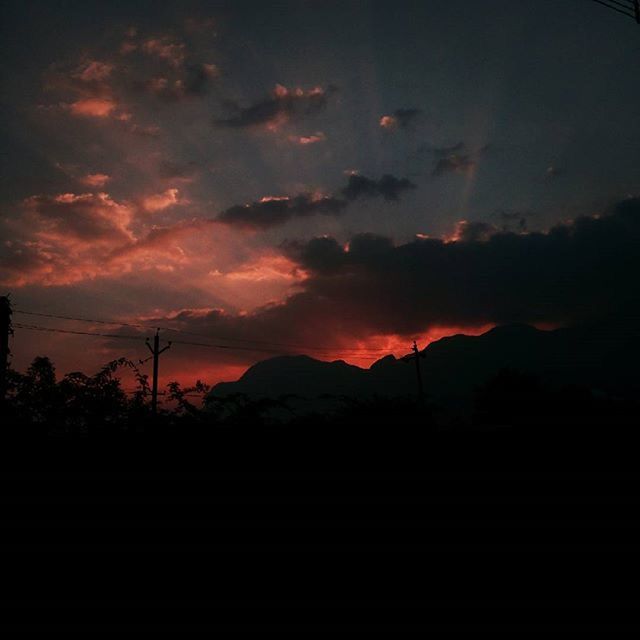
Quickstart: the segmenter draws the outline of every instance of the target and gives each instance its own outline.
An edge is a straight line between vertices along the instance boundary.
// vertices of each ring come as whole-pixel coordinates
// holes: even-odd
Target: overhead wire
[[[120,334],[112,334],[97,332],[87,332],[49,327],[45,327],[20,323],[13,323],[14,328],[47,332],[87,336],[112,338],[117,339],[140,340],[142,336],[132,336]],[[283,352],[282,350],[270,349],[259,347],[253,347],[233,345],[227,345],[185,341],[171,341],[172,344],[188,346],[193,346],[235,351],[241,351],[265,353],[269,353],[279,355],[294,355],[296,354]],[[370,354],[352,354],[364,359],[375,359],[378,357]],[[347,353],[337,349],[333,352]]]
[[[328,354],[332,354],[338,352],[350,355],[364,355],[378,353],[388,353],[389,349],[381,348],[360,348],[336,349],[291,343],[284,343],[255,339],[226,337],[194,332],[163,326],[154,326],[150,324],[123,322],[114,320],[94,319],[90,318],[37,312],[19,309],[14,309],[15,313],[39,317],[91,323],[113,326],[118,326],[166,331],[227,342],[236,342],[269,346],[269,351],[278,351],[278,348],[311,351]],[[221,348],[227,348],[226,345],[215,345]]]
[[[122,339],[140,340],[140,336],[129,336],[121,334],[113,334],[93,332],[87,332],[49,327],[44,327],[19,323],[13,323],[12,327],[22,329],[42,331],[46,332],[70,334],[76,335]]]

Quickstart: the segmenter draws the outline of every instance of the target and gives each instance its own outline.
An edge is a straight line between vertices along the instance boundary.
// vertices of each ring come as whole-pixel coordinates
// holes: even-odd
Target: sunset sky
[[[639,25],[589,0],[364,2],[284,2],[5,1],[0,9],[2,98],[0,102],[0,280],[17,310],[126,323],[106,325],[15,313],[15,324],[138,337],[130,340],[17,328],[12,344],[14,366],[22,370],[35,355],[49,354],[61,374],[73,370],[92,372],[113,357],[146,358],[144,326],[172,327],[185,333],[162,331],[162,339],[235,347],[219,349],[176,343],[162,359],[162,379],[218,381],[237,377],[250,363],[285,351],[368,365],[387,352],[406,353],[415,338],[422,347],[431,339],[461,331],[477,333],[503,321],[559,326],[637,307],[629,273],[637,274],[640,208]]]

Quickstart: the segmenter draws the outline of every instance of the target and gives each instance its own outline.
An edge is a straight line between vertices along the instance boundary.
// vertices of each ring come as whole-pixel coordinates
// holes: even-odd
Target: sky
[[[0,282],[16,309],[44,315],[14,314],[13,366],[23,370],[35,355],[49,354],[60,371],[94,371],[114,357],[146,358],[144,339],[156,326],[173,347],[162,358],[162,380],[217,382],[237,378],[251,363],[279,353],[300,353],[367,366],[386,353],[406,354],[415,338],[420,345],[457,332],[476,333],[505,322],[528,322],[547,328],[636,310],[633,276],[638,274],[640,129],[636,57],[640,51],[640,25],[590,0],[363,2],[43,2],[6,0],[0,10],[0,150]],[[29,329],[25,326],[107,335],[94,336]]]

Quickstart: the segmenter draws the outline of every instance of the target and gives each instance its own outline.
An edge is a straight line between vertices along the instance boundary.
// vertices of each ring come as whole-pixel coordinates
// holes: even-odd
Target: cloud
[[[351,200],[362,198],[373,198],[381,196],[386,200],[391,201],[397,201],[400,194],[404,191],[415,189],[417,186],[406,178],[396,178],[395,176],[387,174],[382,176],[378,181],[359,174],[355,173],[349,176],[348,185],[341,191],[346,199]]]
[[[179,245],[182,241],[201,237],[200,231],[213,223],[207,220],[187,220],[169,226],[149,228],[139,213],[145,199],[138,205],[125,201],[117,201],[105,193],[66,193],[53,196],[32,196],[24,201],[20,210],[9,218],[0,219],[1,236],[10,239],[0,246],[0,282],[9,286],[21,286],[32,284],[48,286],[70,284],[99,277],[121,275],[130,271],[134,266],[139,269],[173,270],[174,265],[183,265],[198,256],[187,256]],[[160,211],[179,202],[176,188],[146,198],[147,211]]]
[[[247,204],[234,206],[224,211],[215,218],[216,222],[248,229],[266,229],[284,224],[292,219],[314,215],[340,215],[351,202],[358,199],[382,197],[389,201],[397,201],[403,191],[414,189],[415,185],[405,178],[397,178],[391,175],[384,175],[378,181],[358,174],[350,174],[347,185],[336,194],[327,196],[319,193],[304,193],[294,196],[266,196],[258,201]]]
[[[135,215],[135,207],[126,202],[117,202],[105,193],[65,193],[53,196],[32,196],[23,201],[20,213],[3,221],[3,236],[12,239],[2,247],[0,280],[11,286],[21,286],[25,284],[67,284],[87,279],[108,271],[108,257],[115,249],[132,243],[135,239],[130,227]]]
[[[162,160],[159,165],[158,172],[159,176],[162,180],[174,182],[190,183],[194,181],[198,172],[198,165],[194,162],[182,163],[171,160]]]
[[[403,108],[395,110],[392,114],[383,115],[378,122],[380,127],[387,130],[393,130],[398,128],[407,129],[411,127],[419,120],[423,113],[422,110],[415,108]]]
[[[319,131],[315,133],[307,135],[299,136],[293,135],[288,137],[288,140],[293,143],[298,145],[305,146],[314,144],[326,141],[326,136],[323,132]]]
[[[430,149],[435,155],[443,157],[447,157],[453,154],[459,153],[465,150],[466,146],[464,142],[461,141],[453,145],[441,147],[435,147]]]
[[[436,147],[426,144],[421,145],[418,151],[420,153],[429,153],[435,156],[434,164],[432,172],[432,176],[440,176],[452,173],[465,174],[471,172],[476,166],[480,157],[490,150],[488,143],[477,149],[470,149],[465,142],[461,141],[457,143],[449,146]]]
[[[114,116],[120,115],[119,110],[120,104],[113,87],[112,78],[117,69],[114,64],[95,59],[83,59],[80,63],[70,66],[51,65],[45,75],[45,91],[57,93],[60,99],[56,106],[76,116],[83,117],[104,119]],[[53,104],[46,108],[56,108]]]
[[[438,326],[479,326],[516,322],[561,324],[594,320],[609,314],[638,314],[640,301],[635,280],[640,268],[640,198],[621,202],[608,216],[578,218],[571,223],[559,225],[544,233],[513,234],[499,232],[478,236],[478,228],[456,241],[422,239],[395,246],[389,238],[368,234],[354,236],[346,247],[332,238],[318,238],[305,243],[286,244],[284,253],[307,274],[300,291],[282,301],[240,316],[215,311],[195,318],[185,313],[181,319],[185,328],[217,336],[290,342],[310,340],[312,344],[334,344],[375,335],[416,336]]]
[[[504,211],[502,210],[495,213],[501,224],[501,230],[505,232],[509,231],[524,232],[528,231],[528,218],[533,217],[535,213],[528,211],[521,212],[517,211]]]
[[[276,129],[281,125],[291,119],[313,115],[325,109],[329,98],[336,91],[335,87],[330,86],[326,88],[317,87],[307,90],[300,88],[291,89],[278,84],[268,97],[247,107],[243,108],[234,103],[228,103],[229,108],[234,112],[230,117],[214,120],[215,124],[231,128],[247,128],[264,126],[270,129]]]
[[[436,161],[432,174],[435,176],[441,176],[450,173],[455,173],[464,174],[470,172],[476,165],[476,160],[469,155],[453,153]]]
[[[395,117],[389,115],[385,115],[380,118],[379,123],[380,127],[384,129],[391,130],[396,128],[398,123]]]
[[[224,211],[216,217],[216,221],[225,224],[247,229],[264,229],[284,224],[292,219],[314,215],[339,215],[347,205],[345,201],[334,197],[308,193],[304,193],[293,197],[285,196],[267,196],[258,201],[243,205],[236,205]]]
[[[230,282],[251,283],[261,283],[281,280],[293,283],[302,281],[306,276],[286,255],[265,253],[253,260],[227,271],[213,270],[209,275],[215,278],[223,278]]]
[[[75,116],[106,118],[110,116],[117,107],[116,102],[110,98],[83,98],[68,105],[70,112]]]
[[[83,82],[88,83],[102,82],[108,79],[114,69],[114,65],[96,60],[91,60],[77,70],[74,75],[76,77]]]
[[[200,95],[205,93],[208,88],[210,80],[219,76],[220,72],[217,66],[211,63],[190,64],[187,68],[186,87],[187,93],[191,95]]]
[[[98,243],[128,242],[133,238],[128,228],[135,212],[130,204],[116,202],[106,193],[89,193],[79,194],[67,193],[53,196],[33,196],[27,199],[24,204],[28,213],[37,219],[40,225],[37,231],[39,237],[53,237],[62,242],[73,242],[78,241]]]
[[[147,212],[154,213],[165,209],[179,203],[179,190],[176,188],[170,188],[161,193],[151,195],[142,199],[142,206]]]
[[[141,83],[142,88],[148,93],[168,102],[176,102],[187,98],[205,95],[210,87],[211,81],[220,74],[216,65],[207,63],[189,64],[180,77],[170,79],[164,76],[157,76]]]
[[[186,57],[186,44],[173,41],[168,37],[164,36],[157,38],[152,38],[144,41],[141,48],[143,52],[150,56],[154,56],[166,61],[171,67],[178,67],[182,65]]]
[[[100,188],[105,186],[111,179],[109,175],[101,173],[95,173],[91,174],[87,174],[81,178],[80,177],[80,182],[86,186],[94,188]]]
[[[457,223],[453,235],[445,239],[450,242],[482,242],[486,241],[499,231],[493,224],[482,221],[472,221],[462,220]]]

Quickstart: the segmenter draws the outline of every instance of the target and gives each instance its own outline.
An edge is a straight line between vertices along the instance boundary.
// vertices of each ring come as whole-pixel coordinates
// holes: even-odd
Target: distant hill
[[[497,327],[479,336],[456,335],[438,340],[428,345],[421,360],[425,388],[430,398],[442,403],[457,402],[472,395],[474,388],[486,381],[502,369],[507,368],[536,374],[548,382],[558,384],[583,384],[595,389],[610,391],[639,385],[640,322],[631,320],[588,326],[543,331],[529,325],[507,325]],[[291,394],[309,398],[316,398],[325,394],[363,398],[375,395],[400,396],[416,393],[415,366],[389,355],[365,369],[341,361],[325,362],[306,356],[283,356],[262,361],[249,368],[238,381],[221,383],[215,386],[211,393],[217,397],[241,392],[253,398],[276,397]]]

